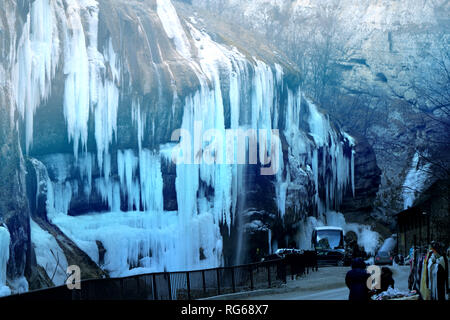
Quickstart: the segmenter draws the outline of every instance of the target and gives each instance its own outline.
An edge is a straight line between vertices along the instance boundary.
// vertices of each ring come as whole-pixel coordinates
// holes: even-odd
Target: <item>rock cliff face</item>
[[[439,101],[448,91],[448,76],[444,73],[448,65],[448,28],[450,7],[448,1],[401,0],[393,1],[380,0],[374,1],[327,0],[323,1],[288,1],[254,0],[243,3],[239,1],[193,0],[194,6],[211,11],[219,12],[232,21],[238,21],[263,37],[290,57],[302,71],[304,88],[319,100],[351,135],[365,137],[375,152],[378,165],[382,173],[381,186],[374,204],[388,214],[403,209],[403,185],[416,149],[425,150],[431,154],[442,152],[442,144],[430,144],[430,141],[439,140],[443,130],[436,130],[436,123],[420,111],[434,109],[431,100]],[[429,178],[428,187],[434,181]]]
[[[25,166],[16,126],[16,118],[14,113],[15,105],[13,89],[12,66],[11,62],[14,58],[16,28],[20,28],[23,24],[23,18],[19,13],[15,3],[7,1],[0,11],[1,22],[0,27],[0,82],[1,86],[0,93],[0,173],[1,177],[0,182],[0,223],[9,230],[10,239],[9,244],[9,262],[7,266],[7,278],[16,284],[25,274],[30,275],[29,263],[31,258],[31,249],[29,217],[29,210],[25,190]],[[2,287],[6,283],[0,283],[0,292]],[[0,263],[6,263],[6,261],[0,261]],[[4,268],[2,264],[0,272]],[[6,249],[2,245],[2,250]],[[0,255],[4,256],[3,251]]]
[[[265,254],[280,246],[309,247],[308,236],[312,225],[305,223],[309,216],[326,223],[326,212],[344,207],[354,211],[368,210],[377,191],[379,173],[372,150],[363,139],[354,139],[346,133],[302,91],[300,70],[287,58],[239,26],[230,26],[214,16],[184,3],[172,3],[167,0],[35,0],[19,5],[11,0],[0,10],[2,46],[1,72],[0,159],[0,214],[11,236],[8,276],[11,280],[40,271],[40,283],[61,284],[64,276],[47,268],[57,260],[56,270],[67,264],[77,264],[83,267],[83,277],[118,276],[142,272],[199,268],[244,262],[249,258],[257,258],[256,249]],[[229,133],[248,137],[243,142]]]

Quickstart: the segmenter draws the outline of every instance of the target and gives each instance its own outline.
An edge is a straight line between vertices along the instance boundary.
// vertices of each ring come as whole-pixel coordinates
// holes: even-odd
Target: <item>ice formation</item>
[[[59,61],[60,47],[60,43],[58,35],[56,12],[51,0],[36,0],[31,5],[30,13],[27,16],[22,33],[21,37],[18,42],[17,55],[13,76],[15,81],[15,87],[16,109],[25,121],[26,152],[28,152],[33,138],[33,117],[37,108],[41,102],[49,96],[51,87],[51,81],[54,75]]]
[[[11,289],[11,292],[14,294],[19,294],[27,292],[29,289],[29,285],[27,280],[25,276],[20,276],[20,277],[13,279],[9,279],[9,281],[8,282]]]
[[[191,58],[189,41],[184,31],[175,9],[171,1],[163,0],[157,0],[157,13],[159,17],[165,31],[168,37],[173,40],[174,43],[177,50],[184,58],[188,59]]]
[[[285,114],[286,118],[285,136],[289,146],[289,154],[290,158],[299,159],[304,168],[311,167],[314,178],[315,192],[315,198],[318,214],[323,215],[328,211],[339,207],[341,201],[347,188],[350,186],[354,195],[354,156],[353,149],[350,158],[344,152],[344,143],[336,131],[332,129],[329,119],[318,111],[316,106],[301,94],[300,88],[296,94],[288,90],[288,96],[287,109]],[[308,137],[300,130],[301,114],[308,113],[307,123],[309,128],[308,134],[312,137],[314,144],[308,143]],[[354,147],[354,140],[347,134],[343,135],[350,147]],[[319,185],[325,186],[325,199],[319,198]],[[283,181],[280,181],[280,198],[285,196]],[[305,106],[307,110],[302,110],[300,106]],[[319,159],[319,150],[323,156]],[[289,172],[287,172],[287,179],[289,179]],[[302,99],[306,102],[302,105]],[[330,170],[327,170],[327,166],[330,166]],[[280,205],[284,203],[279,200]]]
[[[97,147],[97,158],[99,167],[102,168],[104,159],[108,157],[110,144],[113,140],[113,136],[116,130],[117,118],[117,112],[119,101],[119,91],[116,85],[120,80],[120,67],[110,39],[103,54],[97,49],[98,25],[98,5],[96,1],[80,1],[70,0],[67,9],[69,30],[65,29],[66,33],[65,42],[67,46],[64,57],[64,72],[66,76],[64,96],[64,114],[66,119],[69,139],[73,141],[75,157],[79,153],[79,142],[85,151],[88,135],[88,123],[90,111],[94,112],[95,132],[95,139]],[[82,9],[88,14],[88,22],[87,29],[85,31],[81,21]],[[106,163],[105,168],[105,176],[108,172]],[[106,72],[109,66],[110,73]]]
[[[132,123],[137,129],[137,149],[117,149],[115,145],[119,100],[119,88],[124,66],[110,38],[102,48],[98,44],[98,5],[96,0],[65,0],[36,0],[31,8],[17,54],[17,109],[26,120],[27,148],[31,145],[33,112],[50,93],[50,84],[58,63],[62,64],[64,75],[64,93],[63,108],[69,140],[73,143],[74,162],[69,155],[55,154],[43,157],[42,161],[53,174],[52,179],[46,172],[48,217],[56,224],[94,260],[116,276],[135,272],[190,269],[219,266],[222,262],[222,238],[219,227],[224,224],[229,230],[234,221],[239,193],[246,193],[241,184],[244,169],[235,162],[245,153],[267,166],[275,164],[276,203],[281,216],[285,216],[287,195],[291,179],[291,159],[303,171],[313,175],[318,218],[317,223],[324,221],[326,212],[338,207],[347,188],[354,190],[354,155],[345,152],[345,148],[351,149],[354,143],[351,137],[332,128],[328,117],[319,112],[316,106],[303,95],[300,88],[289,88],[285,82],[283,69],[279,64],[270,65],[259,58],[244,55],[235,48],[217,43],[205,32],[186,21],[181,22],[171,1],[157,1],[157,13],[167,37],[172,41],[175,50],[196,75],[200,87],[182,100],[184,110],[178,144],[172,151],[182,150],[182,158],[190,163],[177,162],[175,184],[178,212],[164,212],[162,162],[173,159],[165,146],[149,150],[143,144],[145,134],[153,134],[140,97],[134,97],[130,107]],[[73,217],[68,215],[72,198],[83,192],[87,199],[96,191],[109,207],[109,212]],[[249,129],[256,130],[255,138],[260,148],[254,152],[245,143],[243,152],[234,152],[240,143],[232,138],[230,147],[220,141],[231,129],[245,132]],[[96,152],[87,152],[89,122],[93,122]],[[289,162],[285,164],[279,136],[271,130],[279,130],[286,138]],[[96,241],[101,241],[106,250],[105,260],[101,262]],[[199,130],[207,138],[199,143],[189,136]],[[57,250],[51,239],[35,228],[40,240],[48,242]],[[73,170],[79,170],[80,181],[70,180]],[[324,197],[319,196],[319,188],[324,188]],[[101,175],[92,176],[95,168]],[[158,66],[151,60],[158,74]]]
[[[23,30],[21,37],[18,42],[17,56],[14,70],[16,109],[25,121],[26,149],[27,153],[33,141],[33,117],[37,108],[51,94],[51,82],[59,63],[63,63],[65,77],[64,90],[64,112],[69,138],[73,142],[75,155],[78,155],[79,145],[85,150],[87,141],[89,113],[93,110],[95,117],[95,136],[97,144],[99,166],[102,166],[103,154],[108,152],[107,148],[112,141],[116,125],[119,94],[116,84],[119,80],[120,67],[111,42],[103,49],[104,53],[100,53],[97,48],[98,20],[98,3],[94,0],[68,0],[63,4],[61,0],[36,0],[31,5]],[[82,19],[83,14],[87,15],[87,26],[83,26]],[[108,66],[112,72],[105,72]],[[59,38],[61,32],[63,39]]]
[[[141,272],[159,272],[164,270],[175,271],[185,268],[191,269],[206,268],[220,263],[221,251],[221,239],[218,227],[213,223],[211,214],[200,214],[192,218],[189,222],[190,234],[198,239],[189,239],[194,248],[185,248],[187,240],[184,235],[187,231],[180,222],[176,212],[140,212],[132,211],[124,212],[120,211],[85,215],[76,217],[61,215],[57,215],[52,220],[68,236],[97,263],[110,272],[111,276],[119,276],[128,275],[130,269],[139,268]],[[100,261],[96,240],[101,242],[106,250],[104,261]],[[193,258],[190,265],[185,264],[186,255],[184,249]],[[201,247],[206,258],[200,259],[198,252]]]
[[[7,265],[9,258],[10,235],[6,227],[0,226],[0,297],[3,296],[11,294],[10,288],[6,286],[6,273]]]
[[[420,153],[416,152],[412,159],[412,163],[410,169],[407,174],[403,186],[403,196],[404,208],[405,210],[412,206],[413,206],[416,196],[416,195],[422,191],[426,182],[429,178],[429,173],[430,165],[429,163],[422,166],[419,163],[419,154]]]

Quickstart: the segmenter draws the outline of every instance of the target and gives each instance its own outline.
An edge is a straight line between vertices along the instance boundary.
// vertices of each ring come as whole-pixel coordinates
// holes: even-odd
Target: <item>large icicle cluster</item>
[[[65,42],[67,46],[64,58],[64,72],[66,76],[64,99],[64,113],[67,123],[69,139],[73,140],[74,153],[77,157],[80,142],[82,150],[86,149],[88,134],[88,123],[90,111],[94,114],[95,128],[95,139],[97,147],[97,159],[99,168],[104,168],[105,177],[109,174],[109,163],[103,163],[109,160],[109,146],[113,140],[113,136],[116,131],[117,123],[117,113],[119,102],[119,90],[116,85],[120,80],[120,66],[112,45],[111,39],[103,50],[103,54],[99,52],[97,47],[98,29],[98,11],[97,2],[93,0],[79,2],[71,0],[67,9],[70,33],[66,30]],[[83,14],[87,16],[88,24],[85,31],[80,20]],[[110,73],[106,72],[108,66]]]
[[[111,41],[103,50],[103,54],[97,49],[98,23],[98,2],[93,0],[35,0],[31,5],[18,46],[14,71],[15,85],[16,108],[25,121],[26,150],[28,151],[33,139],[33,117],[38,106],[50,95],[51,83],[59,63],[63,63],[63,71],[65,76],[64,91],[64,115],[66,120],[69,139],[73,142],[75,156],[79,151],[79,145],[85,151],[88,137],[88,122],[91,111],[95,116],[95,134],[99,164],[101,168],[116,129],[117,111],[119,100],[119,91],[116,85],[119,81],[120,69]],[[87,20],[87,26],[83,26],[83,18]]]
[[[15,82],[15,87],[16,109],[25,121],[26,150],[28,151],[33,139],[33,117],[37,108],[43,99],[45,99],[49,96],[51,87],[51,81],[54,75],[59,61],[60,47],[60,43],[57,26],[58,24],[56,8],[52,5],[52,1],[48,0],[37,0],[32,2],[30,11],[25,22],[21,37],[18,42],[17,56],[13,74]]]
[[[49,95],[51,81],[58,63],[62,64],[65,78],[63,107],[69,140],[73,142],[75,162],[68,155],[56,154],[46,156],[41,159],[54,176],[52,180],[47,176],[47,209],[49,218],[96,262],[115,275],[148,271],[175,270],[219,266],[222,262],[222,246],[221,225],[232,227],[238,196],[242,192],[242,167],[235,163],[239,154],[234,152],[238,143],[233,139],[231,144],[235,149],[231,153],[224,140],[221,144],[217,136],[226,137],[227,130],[266,130],[266,136],[255,135],[259,147],[258,158],[260,163],[269,158],[276,165],[276,200],[281,216],[285,215],[287,194],[290,182],[291,160],[313,176],[319,214],[338,206],[347,187],[353,183],[353,158],[344,154],[344,144],[351,147],[351,137],[342,138],[330,124],[329,119],[318,111],[315,105],[305,98],[300,89],[290,89],[284,79],[283,68],[277,64],[270,65],[259,58],[246,56],[233,47],[228,47],[213,41],[207,33],[188,22],[180,20],[172,3],[167,0],[156,0],[158,17],[177,54],[195,74],[199,83],[198,90],[184,97],[179,146],[185,146],[181,156],[191,164],[177,162],[175,184],[178,212],[164,212],[162,161],[169,161],[180,156],[177,148],[167,150],[168,145],[161,146],[159,151],[143,147],[144,135],[154,133],[142,105],[143,97],[133,97],[130,109],[132,123],[137,129],[138,150],[118,148],[114,144],[120,98],[119,84],[122,78],[123,57],[115,53],[111,39],[104,48],[98,48],[98,3],[94,0],[63,0],[36,0],[32,6],[17,54],[17,104],[20,114],[26,118],[27,149],[32,140],[32,119],[37,106]],[[72,198],[83,193],[87,200],[95,190],[102,198],[111,211],[74,217],[68,215]],[[278,139],[272,129],[280,129],[288,144],[289,162],[284,164],[281,143],[273,150],[268,147]],[[97,154],[87,153],[89,121],[93,121]],[[199,143],[190,140],[197,130],[202,134],[212,130],[214,134]],[[107,251],[103,262],[95,241],[100,241]],[[53,241],[34,227],[42,242],[54,245]],[[71,181],[73,168],[78,170],[81,181]],[[319,185],[326,189],[323,200],[319,194]],[[302,127],[301,118],[306,115],[308,128]],[[151,60],[157,73],[159,67]],[[177,98],[176,86],[172,95]],[[101,174],[92,176],[95,169]],[[246,145],[245,153],[252,153]],[[278,123],[286,123],[282,129]]]
[[[354,140],[348,135],[343,133],[343,137],[338,136],[337,131],[333,130],[329,120],[324,114],[320,113],[315,105],[308,99],[301,95],[298,88],[298,93],[293,93],[290,89],[288,92],[288,100],[285,115],[285,128],[284,133],[289,146],[289,158],[292,163],[299,162],[301,167],[308,171],[312,171],[314,179],[315,191],[315,199],[318,209],[319,215],[324,215],[328,210],[338,209],[347,188],[351,185],[353,196],[355,191],[354,182],[354,150],[351,150],[350,158],[344,151],[345,140],[349,148],[354,147]],[[286,180],[289,181],[289,171],[287,171],[287,176],[285,181],[281,181],[279,193],[279,208],[284,202],[282,197],[285,197],[285,186]],[[309,129],[306,133],[300,130],[301,114],[308,114],[307,123]],[[319,186],[324,186],[325,190],[325,196],[322,200],[319,195]],[[314,143],[309,143],[306,134],[312,137]],[[281,213],[285,209],[281,206]],[[302,111],[302,106],[306,109]],[[321,159],[318,158],[321,153]]]

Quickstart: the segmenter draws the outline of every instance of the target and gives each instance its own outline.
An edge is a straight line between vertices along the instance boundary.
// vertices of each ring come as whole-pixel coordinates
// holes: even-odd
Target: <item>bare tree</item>
[[[392,92],[398,97],[409,103],[423,118],[426,124],[425,134],[418,136],[418,144],[422,147],[417,150],[423,163],[429,164],[429,174],[437,179],[444,180],[450,180],[450,62],[449,35],[445,33],[429,34],[427,38],[432,40],[437,47],[431,48],[425,43],[421,43],[417,39],[417,45],[421,50],[421,59],[428,62],[415,72],[415,76],[410,81],[410,85],[408,89],[415,93],[414,99],[407,99],[393,88],[391,88]]]

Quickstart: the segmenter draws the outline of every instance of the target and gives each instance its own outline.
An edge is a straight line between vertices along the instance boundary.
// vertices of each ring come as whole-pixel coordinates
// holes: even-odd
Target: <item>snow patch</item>
[[[362,246],[367,253],[374,254],[379,245],[380,236],[377,232],[373,231],[370,226],[353,223],[346,223],[345,219],[342,213],[329,211],[326,215],[327,223],[329,225],[341,227],[344,231],[344,233],[351,231],[355,232],[358,237],[358,245]]]
[[[56,286],[64,284],[67,277],[66,272],[68,264],[64,253],[52,235],[40,227],[35,221],[31,220],[30,222],[31,230],[31,240],[36,254],[37,264],[45,270],[48,276]]]
[[[189,41],[188,40],[185,32],[182,26],[176,11],[173,5],[170,0],[157,0],[157,13],[160,19],[164,29],[168,37],[173,40],[176,49],[179,54],[183,57],[189,60],[191,58]]]

